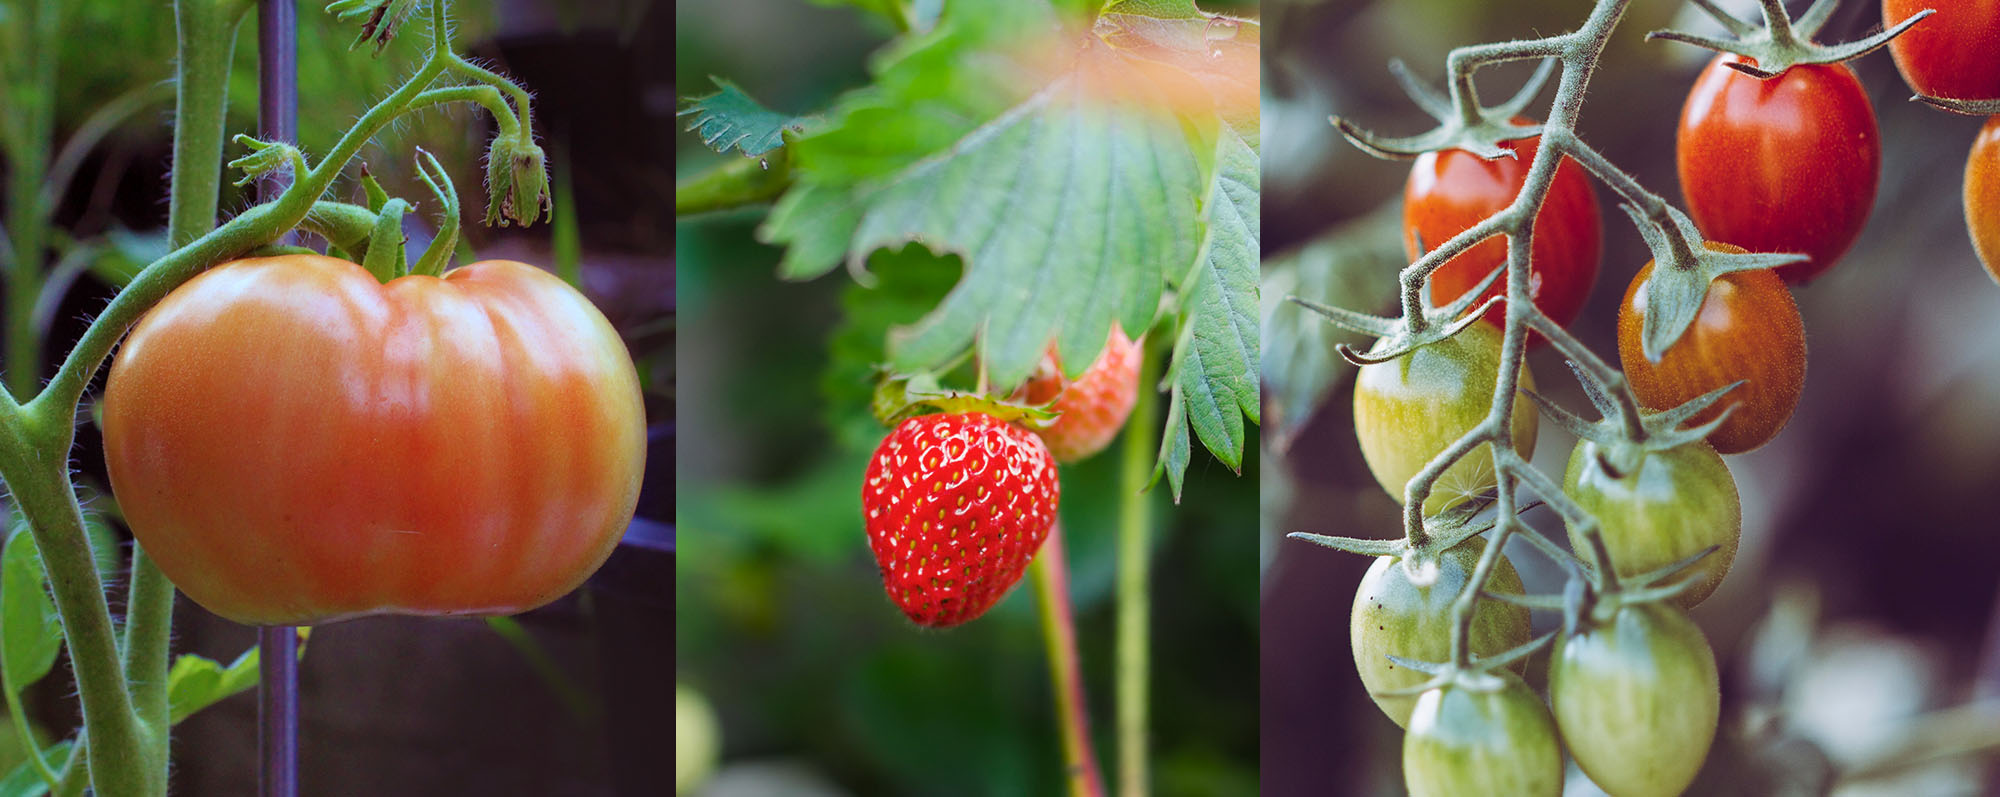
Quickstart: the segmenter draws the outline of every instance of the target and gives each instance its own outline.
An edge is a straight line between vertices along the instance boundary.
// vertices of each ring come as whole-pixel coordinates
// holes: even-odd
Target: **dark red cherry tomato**
[[[1912,89],[1924,95],[1962,99],[2000,99],[2000,0],[1883,0],[1883,17],[1885,29],[1927,8],[1936,12],[1889,42],[1889,49],[1899,70]]]
[[[1415,260],[1419,248],[1432,249],[1511,204],[1519,193],[1538,149],[1539,136],[1502,144],[1518,155],[1489,161],[1461,150],[1426,153],[1417,158],[1406,184],[1403,231],[1406,255]],[[1530,291],[1537,309],[1565,326],[1576,318],[1596,278],[1601,257],[1602,227],[1595,196],[1584,168],[1566,156],[1559,163],[1546,199],[1536,217],[1530,256]],[[1495,236],[1452,258],[1432,274],[1432,300],[1440,306],[1468,292],[1506,260],[1507,240]],[[1496,327],[1504,327],[1505,306],[1495,306],[1484,318]],[[1485,296],[1504,294],[1504,279],[1491,286]],[[1531,343],[1541,342],[1539,336],[1530,336]]]

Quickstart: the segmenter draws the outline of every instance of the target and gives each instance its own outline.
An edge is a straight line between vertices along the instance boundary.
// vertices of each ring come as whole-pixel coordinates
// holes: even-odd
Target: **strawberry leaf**
[[[803,120],[766,109],[739,88],[724,79],[711,77],[719,89],[716,93],[694,99],[677,112],[677,116],[694,116],[687,129],[700,136],[705,144],[720,153],[726,153],[733,147],[750,157],[756,157],[782,145],[782,132],[788,128],[798,130],[803,128]]]

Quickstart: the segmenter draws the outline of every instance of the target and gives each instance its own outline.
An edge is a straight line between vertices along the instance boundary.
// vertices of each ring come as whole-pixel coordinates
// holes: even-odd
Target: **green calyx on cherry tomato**
[[[1810,260],[1776,268],[1787,282],[1804,283],[1825,272],[1850,248],[1865,224],[1874,201],[1880,172],[1881,146],[1872,104],[1852,71],[1843,64],[1795,66],[1766,81],[1727,67],[1741,57],[1726,53],[1711,61],[1698,77],[1683,108],[1677,136],[1677,167],[1688,211],[1706,237],[1757,252],[1806,254]]]
[[[250,625],[306,625],[371,614],[507,615],[540,606],[574,589],[607,558],[632,518],[645,460],[645,419],[635,367],[613,327],[585,297],[546,271],[506,260],[477,263],[437,276],[406,276],[382,284],[353,262],[304,254],[241,260],[217,266],[176,289],[136,324],[111,367],[103,401],[105,451],[113,490],[139,544],[187,596],[219,616]]]
[[[1967,162],[1964,185],[1964,204],[1967,227],[1979,259],[1996,281],[2000,281],[2000,114],[1988,119],[1975,140]]]
[[[1416,159],[1406,185],[1403,210],[1403,235],[1406,256],[1414,260],[1422,249],[1432,249],[1513,203],[1520,192],[1538,148],[1539,136],[1501,145],[1516,152],[1516,157],[1487,160],[1460,149],[1424,153]],[[1596,199],[1587,174],[1579,164],[1566,156],[1559,162],[1544,202],[1535,218],[1530,255],[1530,291],[1536,308],[1558,323],[1566,325],[1577,317],[1595,281],[1602,253],[1602,227]],[[1431,274],[1432,302],[1442,306],[1468,292],[1506,261],[1508,242],[1503,236],[1481,242],[1443,264]],[[1505,305],[1495,305],[1484,318],[1496,327],[1504,327]],[[1504,278],[1488,288],[1481,298],[1505,294]],[[1542,342],[1539,335],[1530,335],[1530,345]]]
[[[1563,492],[1600,523],[1600,534],[1617,574],[1629,577],[1651,572],[1686,559],[1714,545],[1716,549],[1683,573],[1669,577],[1672,583],[1694,576],[1699,581],[1674,597],[1674,603],[1690,609],[1710,595],[1729,570],[1740,540],[1741,504],[1733,477],[1719,455],[1706,442],[1696,441],[1663,450],[1636,451],[1632,462],[1613,463],[1622,473],[1615,476],[1603,467],[1604,447],[1594,441],[1582,440],[1569,458]],[[1588,544],[1571,525],[1571,546],[1581,553]]]
[[[1486,546],[1484,540],[1475,536],[1431,558],[1413,556],[1378,556],[1360,583],[1351,612],[1351,645],[1362,682],[1383,712],[1400,726],[1408,727],[1416,697],[1374,694],[1421,685],[1431,676],[1393,663],[1387,656],[1434,662],[1450,660],[1451,606],[1465,586]],[[1530,639],[1529,612],[1525,607],[1484,598],[1475,606],[1468,643],[1474,655],[1493,656],[1526,643]],[[1503,553],[1485,583],[1486,592],[1522,594],[1522,581]]]
[[[2000,99],[2000,0],[1884,0],[1882,5],[1885,30],[1928,8],[1937,11],[1890,41],[1888,47],[1898,69],[1911,88],[1923,95],[1965,100]]]
[[[1446,685],[1423,692],[1417,701],[1403,744],[1404,781],[1412,797],[1461,797],[1465,795],[1554,796],[1563,792],[1564,768],[1554,720],[1540,697],[1512,672],[1462,674]]]
[[[1678,609],[1658,603],[1617,606],[1598,605],[1596,615],[1573,635],[1558,638],[1550,660],[1548,691],[1555,720],[1565,744],[1585,774],[1607,792],[1624,797],[1680,795],[1699,773],[1717,728],[1720,704],[1719,678],[1712,650],[1698,626]]]
[[[1666,410],[1741,380],[1748,380],[1689,421],[1696,427],[1717,417],[1727,405],[1737,405],[1728,419],[1707,438],[1719,454],[1734,454],[1755,449],[1776,436],[1789,420],[1802,394],[1806,357],[1803,321],[1786,285],[1767,269],[1728,273],[1711,282],[1695,320],[1656,364],[1647,360],[1642,351],[1647,286],[1655,265],[1650,261],[1635,275],[1619,311],[1617,336],[1621,365],[1638,400],[1649,409]],[[1715,251],[1742,252],[1734,246],[1710,242],[1707,247]]]
[[[1479,320],[1447,339],[1421,346],[1392,360],[1360,367],[1357,377],[1354,402],[1356,430],[1363,456],[1379,483],[1398,501],[1404,500],[1407,483],[1429,462],[1484,419],[1492,403],[1500,361],[1501,335],[1496,329]],[[1482,444],[1448,468],[1436,483],[1422,510],[1429,516],[1497,485],[1490,444]],[[1539,419],[1533,407],[1523,400],[1515,402],[1510,424],[1513,446],[1524,457],[1531,457]],[[1518,387],[1533,390],[1533,381],[1524,361]]]

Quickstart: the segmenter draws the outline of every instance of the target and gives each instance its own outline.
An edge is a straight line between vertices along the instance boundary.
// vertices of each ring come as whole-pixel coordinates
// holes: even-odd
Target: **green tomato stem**
[[[1152,473],[1157,442],[1144,431],[1159,428],[1159,344],[1170,336],[1149,334],[1142,355],[1136,404],[1125,426],[1121,458],[1118,552],[1116,654],[1117,733],[1119,742],[1119,793],[1124,797],[1142,797],[1148,793],[1149,590],[1151,503],[1145,492]]]
[[[1047,653],[1064,758],[1065,777],[1071,797],[1102,797],[1104,790],[1101,772],[1091,743],[1087,705],[1080,669],[1073,615],[1069,601],[1068,574],[1059,521],[1051,530],[1031,568],[1038,600],[1044,646]]]

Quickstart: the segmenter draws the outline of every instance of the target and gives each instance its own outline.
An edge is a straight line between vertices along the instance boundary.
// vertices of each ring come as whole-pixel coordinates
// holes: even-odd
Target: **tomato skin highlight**
[[[435,277],[410,275],[382,285],[356,264],[316,255],[291,255],[223,263],[174,290],[133,327],[111,367],[103,402],[106,458],[115,495],[138,542],[187,596],[219,616],[250,625],[307,625],[372,614],[505,615],[538,607],[574,589],[607,558],[633,515],[645,460],[645,416],[634,365],[612,326],[588,300],[553,275],[520,263],[487,260]]]
[[[1505,670],[1477,678],[1481,683],[1471,688],[1457,684],[1427,691],[1418,698],[1403,745],[1403,767],[1406,785],[1412,797],[1509,797],[1558,796],[1563,792],[1564,768],[1555,725],[1547,706],[1519,677]]]
[[[1728,420],[1706,438],[1719,454],[1737,454],[1769,443],[1788,422],[1803,392],[1806,357],[1804,323],[1784,282],[1765,269],[1726,274],[1712,282],[1696,319],[1657,364],[1647,361],[1641,345],[1647,284],[1655,265],[1649,261],[1634,277],[1619,311],[1617,334],[1620,362],[1636,396],[1645,407],[1663,411],[1740,380],[1749,380],[1694,417],[1688,425],[1706,424],[1732,403],[1739,405]],[[1721,251],[1741,250],[1711,242],[1709,248]]]
[[[1622,607],[1610,621],[1558,640],[1551,656],[1548,688],[1552,711],[1565,745],[1586,775],[1606,792],[1624,797],[1680,795],[1700,772],[1718,725],[1720,700],[1719,678],[1712,650],[1698,626],[1679,610],[1658,603]]]
[[[1421,347],[1396,359],[1361,367],[1357,375],[1354,401],[1356,434],[1365,460],[1382,487],[1400,503],[1408,482],[1433,458],[1485,418],[1492,401],[1500,360],[1501,333],[1482,322],[1475,322],[1451,338]],[[1482,444],[1450,467],[1439,477],[1423,509],[1429,515],[1497,485],[1490,444]],[[1532,457],[1539,417],[1532,404],[1522,398],[1515,402],[1511,422],[1512,442],[1523,457]],[[1533,390],[1534,382],[1523,361],[1518,388]]]
[[[2000,282],[2000,114],[1989,118],[1976,138],[1969,154],[1964,183],[1964,204],[1967,227],[1979,259],[1996,282]]]
[[[1969,100],[2000,98],[2000,0],[1883,0],[1884,28],[1891,27],[1923,10],[1934,8],[1937,12],[1890,41],[1888,46],[1898,70],[1913,90],[1929,96]]]
[[[1600,466],[1598,444],[1587,439],[1576,446],[1567,466],[1563,492],[1601,523],[1600,533],[1619,576],[1634,576],[1673,564],[1714,545],[1718,548],[1682,574],[1670,577],[1670,583],[1699,573],[1700,581],[1674,598],[1674,604],[1691,609],[1711,594],[1727,573],[1739,546],[1742,514],[1740,498],[1732,475],[1718,454],[1700,440],[1663,451],[1649,451],[1631,471],[1615,479]],[[1573,549],[1581,554],[1588,544],[1572,524],[1570,533]]]
[[[1425,153],[1416,159],[1406,185],[1403,212],[1403,237],[1406,256],[1413,260],[1419,256],[1418,245],[1430,250],[1511,204],[1520,193],[1539,145],[1539,136],[1501,144],[1518,155],[1489,161],[1459,149]],[[1565,327],[1577,317],[1597,277],[1602,253],[1602,225],[1591,181],[1581,165],[1565,155],[1557,165],[1547,196],[1535,219],[1530,258],[1530,292],[1537,309]],[[1508,241],[1502,236],[1484,240],[1448,261],[1431,274],[1433,303],[1444,305],[1468,292],[1506,260]],[[1485,320],[1496,327],[1505,327],[1505,303],[1486,311]],[[1504,277],[1483,293],[1482,298],[1505,294],[1506,284]],[[1530,345],[1544,343],[1539,335],[1530,335]]]
[[[1875,198],[1880,173],[1881,144],[1873,107],[1854,73],[1842,64],[1796,66],[1769,80],[1760,80],[1725,66],[1739,56],[1717,56],[1699,75],[1684,106],[1678,130],[1676,162],[1688,212],[1707,238],[1758,252],[1804,253],[1812,259],[1776,269],[1790,283],[1805,283],[1825,272],[1849,249],[1865,225]]]
[[[1430,676],[1390,662],[1388,654],[1427,662],[1450,659],[1450,608],[1476,567],[1486,542],[1477,536],[1446,551],[1434,562],[1415,562],[1393,556],[1378,556],[1359,584],[1350,615],[1351,646],[1362,683],[1388,718],[1407,728],[1418,699],[1412,696],[1376,696],[1371,693],[1421,685]],[[1494,655],[1525,643],[1530,639],[1529,611],[1524,607],[1483,598],[1475,608],[1468,642],[1476,655]],[[1486,584],[1487,592],[1523,594],[1522,581],[1503,553]]]

